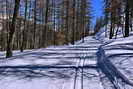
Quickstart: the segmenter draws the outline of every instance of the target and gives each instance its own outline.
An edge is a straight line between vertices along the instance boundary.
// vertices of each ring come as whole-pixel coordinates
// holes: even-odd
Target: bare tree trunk
[[[75,2],[76,4],[75,0],[73,0],[73,20],[72,31],[73,35],[72,33],[72,43],[74,46],[75,42]]]
[[[36,23],[37,15],[36,17],[37,13],[37,0],[35,0],[34,5],[34,26],[33,37],[33,41],[32,45],[33,47],[31,48],[35,48],[36,46]]]
[[[27,4],[28,4],[27,0],[25,0],[25,15],[24,24],[24,28],[22,32],[22,37],[23,35],[22,42],[21,46],[20,51],[23,52],[25,43],[25,35],[26,37],[25,33],[26,27],[27,15],[27,8],[28,10]]]
[[[82,33],[82,41],[84,44],[85,40],[84,38],[85,36],[85,19],[86,11],[85,13],[86,7],[86,2],[85,4],[86,0],[83,0],[81,3],[81,18],[82,16],[81,20],[82,24],[81,22],[82,27],[81,25]]]
[[[117,36],[119,30],[119,26],[117,26],[117,29],[115,34],[115,38],[116,40]]]
[[[130,26],[132,32],[133,30],[133,25],[132,27],[133,22],[132,24],[133,18],[132,20],[133,16],[133,12],[131,10],[131,16],[130,14],[131,18],[130,16],[131,21],[130,19]]]
[[[44,29],[42,35],[42,44],[41,42],[42,47],[46,47],[47,45],[46,40],[47,42],[47,29],[48,19],[48,15],[49,11],[48,13],[49,7],[49,0],[46,0],[45,6],[46,4],[45,17],[45,22]]]
[[[66,0],[65,2],[66,4],[66,28],[65,26],[66,30],[66,44],[70,43],[69,42],[68,36],[69,34],[69,1]]]
[[[9,33],[9,38],[7,42],[6,56],[6,58],[8,58],[12,56],[12,45],[13,37],[15,30],[16,22],[19,10],[19,8],[20,0],[15,0],[14,14],[13,15],[12,22],[10,26]]]
[[[53,9],[54,21],[54,27],[53,30],[54,28],[53,35],[53,44],[56,45],[55,37],[56,27],[56,5],[55,0],[53,0],[53,5],[54,11]]]
[[[125,18],[125,37],[128,37],[129,35],[129,25],[130,27],[129,22],[129,1],[127,0],[126,3]]]
[[[111,15],[111,21],[110,34],[109,39],[112,39],[113,35],[113,25],[112,16],[112,12]]]

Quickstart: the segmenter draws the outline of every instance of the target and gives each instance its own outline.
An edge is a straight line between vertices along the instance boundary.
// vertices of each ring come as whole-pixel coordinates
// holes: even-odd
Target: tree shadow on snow
[[[29,80],[36,79],[36,78],[40,79],[44,77],[44,78],[57,79],[67,79],[71,78],[74,72],[74,70],[70,70],[69,68],[65,68],[61,67],[63,68],[58,67],[48,66],[42,66],[40,65],[36,66],[32,65],[34,66],[30,66],[26,65],[28,66],[12,66],[14,67],[10,66],[3,67],[5,66],[2,67],[4,68],[0,68],[0,78],[5,77],[14,77],[20,79]]]

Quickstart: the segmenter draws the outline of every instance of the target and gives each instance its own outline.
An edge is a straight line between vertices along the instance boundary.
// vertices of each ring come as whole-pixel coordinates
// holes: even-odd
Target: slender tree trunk
[[[133,18],[132,20],[133,16],[133,12],[131,10],[131,15],[130,19],[131,17],[130,24],[131,31],[133,31],[133,27],[132,24]]]
[[[130,28],[129,21],[129,5],[128,0],[126,1],[126,5],[125,16],[125,37],[128,37],[129,35],[129,26]]]
[[[28,36],[27,39],[26,43],[27,47],[25,48],[31,49],[32,47],[31,48],[32,39]],[[27,29],[30,29],[31,22],[29,20],[27,24]],[[31,15],[32,15],[30,10],[28,13],[28,19],[31,19]],[[32,8],[32,0],[30,0],[29,3],[29,8]],[[30,30],[27,30],[27,35],[30,35],[31,35],[31,34]]]
[[[117,36],[119,30],[119,26],[117,26],[117,29],[115,34],[115,38],[116,40]]]
[[[85,4],[86,0],[83,0],[81,3],[81,18],[82,16],[81,21],[81,23],[82,27],[81,25],[82,31],[82,41],[84,44],[85,40],[84,38],[85,36],[85,21],[86,9],[86,2]]]
[[[54,19],[54,25],[53,38],[53,44],[56,45],[55,37],[56,27],[56,7],[55,0],[53,0],[53,5],[54,11],[53,9]]]
[[[34,5],[34,26],[33,39],[33,44],[32,42],[33,46],[32,44],[33,47],[31,48],[35,48],[36,46],[36,23],[37,15],[36,17],[37,13],[37,0],[35,0]]]
[[[48,15],[49,11],[48,13],[49,7],[49,0],[46,0],[46,4],[44,5],[46,5],[45,16],[45,22],[44,29],[42,35],[42,44],[41,42],[42,46],[42,47],[46,47],[47,45],[46,41],[47,43],[47,29],[48,19]]]
[[[28,5],[27,0],[25,0],[25,15],[24,24],[24,28],[22,32],[22,38],[23,36],[22,41],[22,42],[20,50],[22,53],[24,49],[25,39],[25,35],[26,37],[25,33],[26,27],[27,15],[27,8],[28,10],[27,3]]]
[[[70,43],[69,42],[68,36],[69,34],[69,1],[66,0],[65,3],[66,1],[66,44]]]
[[[109,39],[112,39],[113,35],[113,25],[112,16],[112,12],[111,15],[111,21],[110,34]]]
[[[105,17],[106,18],[105,20],[106,24],[105,22],[106,25],[105,28],[105,37],[107,37],[108,33],[108,14],[106,14]]]
[[[7,13],[7,9],[8,9],[9,5],[8,5],[8,1],[6,0],[6,11],[5,11],[5,14],[6,14],[6,19],[7,20],[5,24],[6,25],[6,31],[7,31],[7,34],[6,34],[6,47],[5,48],[7,47],[8,39],[10,39],[8,38],[9,37],[9,21],[8,22],[9,18],[8,17],[9,14]],[[5,50],[6,50],[6,49]]]
[[[73,0],[73,20],[72,31],[73,35],[72,33],[72,43],[74,46],[75,42],[75,2],[76,4],[75,0]]]
[[[80,39],[80,35],[79,26],[79,19],[80,15],[79,17],[79,11],[77,11],[76,14],[76,27],[75,25],[76,33],[75,35],[77,37],[74,39],[79,40]],[[77,3],[77,9],[79,9],[80,5],[78,0]]]
[[[13,41],[13,37],[15,30],[16,22],[19,10],[19,8],[20,0],[15,0],[14,14],[13,15],[12,22],[9,29],[9,38],[7,42],[6,56],[6,58],[8,58],[12,56],[12,46],[13,42],[11,41]]]

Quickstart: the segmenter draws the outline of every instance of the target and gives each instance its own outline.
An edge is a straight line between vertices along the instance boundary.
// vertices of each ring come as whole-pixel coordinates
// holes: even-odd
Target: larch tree
[[[112,39],[114,36],[115,33],[115,38],[117,38],[117,34],[120,28],[122,28],[121,31],[122,29],[122,33],[124,37],[128,37],[130,35],[130,31],[132,31],[132,23],[133,25],[132,20],[133,5],[132,7],[133,3],[133,1],[131,0],[104,0],[105,4],[105,17],[106,19],[108,14],[108,22],[110,22],[106,24],[106,27],[109,23],[110,29],[110,34],[109,38]]]
[[[44,48],[51,45],[61,45],[68,44],[70,43],[74,45],[76,40],[84,39],[84,38],[89,32],[89,28],[88,28],[91,23],[91,5],[90,0],[2,0],[0,4],[0,10],[2,10],[2,14],[0,12],[0,15],[2,15],[2,22],[0,22],[2,25],[2,30],[0,30],[0,48],[1,52],[6,50],[6,56],[7,58],[12,56],[12,50],[20,50],[22,53],[25,49]]]

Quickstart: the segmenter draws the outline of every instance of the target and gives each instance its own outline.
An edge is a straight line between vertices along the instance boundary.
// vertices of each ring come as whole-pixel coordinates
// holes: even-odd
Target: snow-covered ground
[[[82,43],[82,41],[78,41],[73,47],[73,45],[65,46],[58,46],[56,47],[52,46],[47,48],[32,50],[27,50],[23,53],[17,52],[19,51],[14,51],[14,55],[12,58],[6,59],[4,57],[4,52],[0,52],[0,80],[1,78],[0,85],[0,89],[104,89],[101,82],[97,68],[96,53],[99,46],[101,45],[99,41],[96,40],[92,37],[86,37],[85,39],[85,43]]]
[[[104,51],[105,52],[105,56],[104,59],[111,62],[118,70],[119,72],[120,70],[121,74],[125,76],[125,78],[127,78],[133,85],[133,32],[131,32],[129,37],[125,38],[121,37],[124,35],[119,35],[117,39],[113,39],[109,40],[109,39],[105,37],[105,33],[106,32],[102,31],[97,34],[96,39],[99,39],[97,40],[101,41],[102,45],[101,47]],[[126,85],[127,86],[122,87],[125,89],[133,89],[133,87]]]
[[[133,36],[126,38],[121,38],[114,41],[107,45],[102,46],[102,47],[105,51],[107,59],[108,59],[114,64],[115,64],[116,67],[120,69],[119,70],[125,74],[126,76],[127,74],[127,76],[131,81],[133,78]]]
[[[36,49],[32,50],[26,50],[22,53],[18,51],[14,51],[14,56],[11,58],[6,59],[4,56],[5,54],[4,52],[0,52],[0,89],[133,89],[132,85],[133,83],[133,41],[133,37],[132,32],[130,37],[126,38],[118,37],[118,39],[114,39],[110,40],[103,35],[105,35],[104,31],[100,31],[95,37],[90,36],[85,38],[85,42],[83,44],[81,40],[77,42],[76,41],[76,45],[70,45],[72,44],[61,46],[51,46],[47,48]],[[120,79],[116,78],[123,76],[124,76],[124,78],[130,81],[131,85],[127,84]],[[96,63],[100,61],[100,66]],[[101,57],[103,59],[105,59],[101,62]],[[120,74],[120,76],[116,76],[116,74]],[[113,69],[117,68],[116,71]],[[116,72],[121,72],[119,73],[114,73]],[[111,76],[109,75],[112,74]]]

